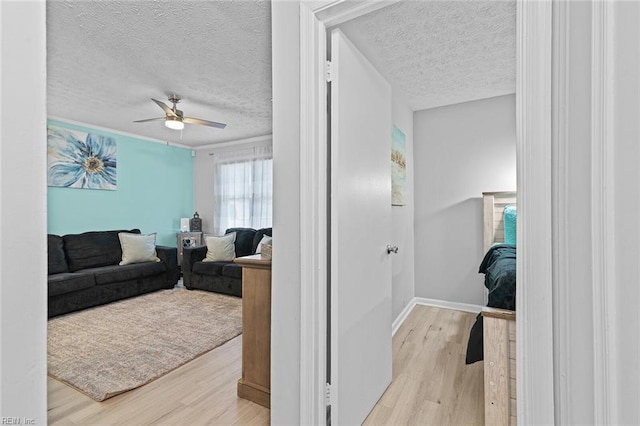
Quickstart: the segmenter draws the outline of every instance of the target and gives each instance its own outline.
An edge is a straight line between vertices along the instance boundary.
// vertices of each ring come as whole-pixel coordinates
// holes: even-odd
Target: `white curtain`
[[[223,235],[226,229],[234,227],[248,227],[258,229],[272,226],[272,200],[273,172],[272,149],[270,145],[230,151],[226,151],[214,154],[215,174],[214,196],[215,200],[214,211],[214,227],[217,235]]]

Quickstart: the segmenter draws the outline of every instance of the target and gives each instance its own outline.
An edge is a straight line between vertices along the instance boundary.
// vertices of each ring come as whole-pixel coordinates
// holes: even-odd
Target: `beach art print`
[[[406,169],[407,165],[406,156],[406,139],[404,133],[395,126],[393,126],[392,133],[392,143],[391,160],[392,174],[392,205],[399,206],[406,205],[405,190],[406,192]]]
[[[114,138],[96,134],[62,128],[49,125],[47,135],[47,180],[48,186],[57,187],[80,188],[108,190],[117,190],[117,144]]]

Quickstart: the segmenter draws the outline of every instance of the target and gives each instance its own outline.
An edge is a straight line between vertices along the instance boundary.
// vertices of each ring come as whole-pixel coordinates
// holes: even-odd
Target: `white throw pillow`
[[[160,262],[156,252],[156,233],[144,235],[129,233],[118,233],[122,250],[122,261],[118,264],[123,265],[145,262]]]
[[[202,260],[205,262],[211,262],[232,261],[236,258],[235,251],[236,232],[232,232],[223,236],[209,236],[205,238],[205,240],[207,247],[207,251],[206,258]]]
[[[269,236],[265,234],[259,243],[256,249],[256,254],[258,254],[262,252],[262,248],[263,244],[267,243],[270,241],[272,241],[272,237]]]

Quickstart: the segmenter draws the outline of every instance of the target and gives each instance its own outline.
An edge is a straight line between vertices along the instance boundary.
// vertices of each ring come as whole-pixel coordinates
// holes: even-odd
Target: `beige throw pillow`
[[[209,236],[205,238],[205,240],[207,247],[207,251],[206,258],[202,260],[205,262],[211,262],[232,261],[236,258],[235,251],[235,245],[236,233],[232,232],[223,236]]]
[[[268,236],[269,235],[264,235],[258,245],[256,249],[256,254],[258,254],[262,252],[262,246],[272,240],[272,237]]]
[[[126,233],[118,233],[122,250],[122,261],[118,264],[123,265],[145,262],[160,262],[156,252],[156,233],[145,235]]]
[[[261,254],[261,258],[266,259],[271,259],[272,257],[272,239],[269,240],[262,245]]]

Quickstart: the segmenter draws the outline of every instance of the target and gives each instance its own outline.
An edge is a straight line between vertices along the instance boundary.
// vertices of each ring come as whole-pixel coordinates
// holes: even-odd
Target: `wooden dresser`
[[[243,268],[242,280],[243,314],[242,357],[242,375],[237,384],[237,396],[252,401],[270,409],[270,343],[271,303],[271,259],[262,259],[260,254],[238,258],[234,261]]]

